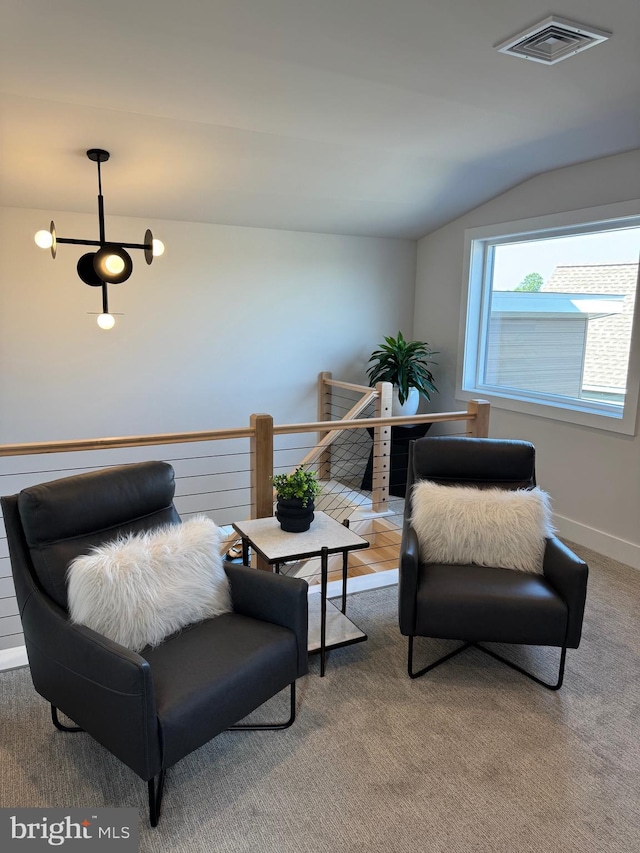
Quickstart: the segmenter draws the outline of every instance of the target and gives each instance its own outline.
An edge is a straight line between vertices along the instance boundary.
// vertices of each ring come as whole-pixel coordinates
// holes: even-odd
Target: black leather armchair
[[[180,520],[174,506],[174,471],[166,462],[145,462],[74,476],[23,490],[20,494],[1,499],[16,590],[34,688],[51,704],[53,724],[63,731],[86,731],[148,783],[150,823],[157,826],[166,769],[226,729],[287,728],[295,719],[295,680],[307,672],[307,582],[231,564],[224,564],[231,587],[233,611],[188,627],[154,648],[135,653],[88,628],[70,622],[67,606],[65,575],[71,559],[124,533],[143,531]],[[289,685],[291,690],[290,717],[286,722],[238,726],[237,722]],[[65,727],[57,717],[58,708],[77,725]]]
[[[554,536],[547,539],[542,574],[533,574],[505,568],[470,565],[441,565],[421,562],[417,534],[411,525],[412,487],[417,481],[428,480],[441,484],[514,489],[535,487],[535,450],[532,444],[523,441],[440,436],[420,439],[410,445],[407,494],[399,570],[399,619],[401,634],[408,636],[408,673],[416,678],[470,647],[477,648],[551,689],[558,690],[562,685],[567,648],[577,648],[580,642],[588,575],[587,565]],[[549,684],[488,648],[479,645],[479,641],[560,647],[561,651],[557,683]],[[416,672],[413,668],[413,649],[415,636],[465,641],[462,646]]]

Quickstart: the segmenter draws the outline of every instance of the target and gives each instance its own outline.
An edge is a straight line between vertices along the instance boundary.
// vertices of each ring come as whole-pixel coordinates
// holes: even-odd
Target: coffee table
[[[249,565],[249,547],[253,548],[278,573],[283,563],[320,556],[321,566],[321,588],[319,605],[309,604],[309,653],[320,652],[320,676],[325,676],[326,651],[366,640],[367,636],[346,615],[346,589],[348,558],[348,552],[368,547],[370,543],[349,529],[348,522],[340,523],[322,511],[316,511],[310,530],[299,533],[290,533],[282,530],[277,519],[272,517],[235,522],[231,523],[242,539],[244,564]],[[337,608],[327,597],[328,556],[337,553],[343,554],[341,609]]]

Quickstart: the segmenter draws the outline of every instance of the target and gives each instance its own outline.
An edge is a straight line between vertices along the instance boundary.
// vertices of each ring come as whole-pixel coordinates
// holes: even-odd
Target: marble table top
[[[322,511],[315,511],[314,519],[308,531],[297,533],[283,531],[277,519],[273,517],[233,522],[234,529],[243,537],[249,539],[253,546],[270,563],[283,562],[294,558],[301,558],[319,555],[325,546],[331,554],[369,547],[370,543]]]

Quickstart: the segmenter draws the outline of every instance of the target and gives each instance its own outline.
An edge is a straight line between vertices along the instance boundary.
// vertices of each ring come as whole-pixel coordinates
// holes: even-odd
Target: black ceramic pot
[[[276,516],[282,529],[287,532],[303,532],[309,529],[314,517],[314,504],[311,500],[305,507],[301,498],[283,499],[277,497]]]

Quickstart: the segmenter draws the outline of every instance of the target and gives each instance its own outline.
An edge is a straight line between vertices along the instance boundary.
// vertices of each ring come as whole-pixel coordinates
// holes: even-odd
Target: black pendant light
[[[151,230],[146,231],[143,243],[108,242],[105,235],[104,208],[101,181],[101,163],[107,162],[110,156],[108,151],[101,149],[90,149],[86,152],[88,159],[98,164],[98,202],[99,240],[86,240],[57,237],[54,221],[51,222],[49,231],[38,231],[35,237],[36,244],[42,248],[51,250],[52,257],[56,258],[57,244],[69,244],[98,247],[96,251],[89,252],[81,256],[77,265],[77,271],[80,278],[86,285],[102,288],[102,312],[97,321],[101,329],[111,329],[115,323],[113,316],[109,313],[107,285],[122,283],[130,277],[133,269],[133,262],[127,249],[143,249],[147,264],[151,264],[154,256],[162,255],[165,247],[160,240],[154,239]]]

